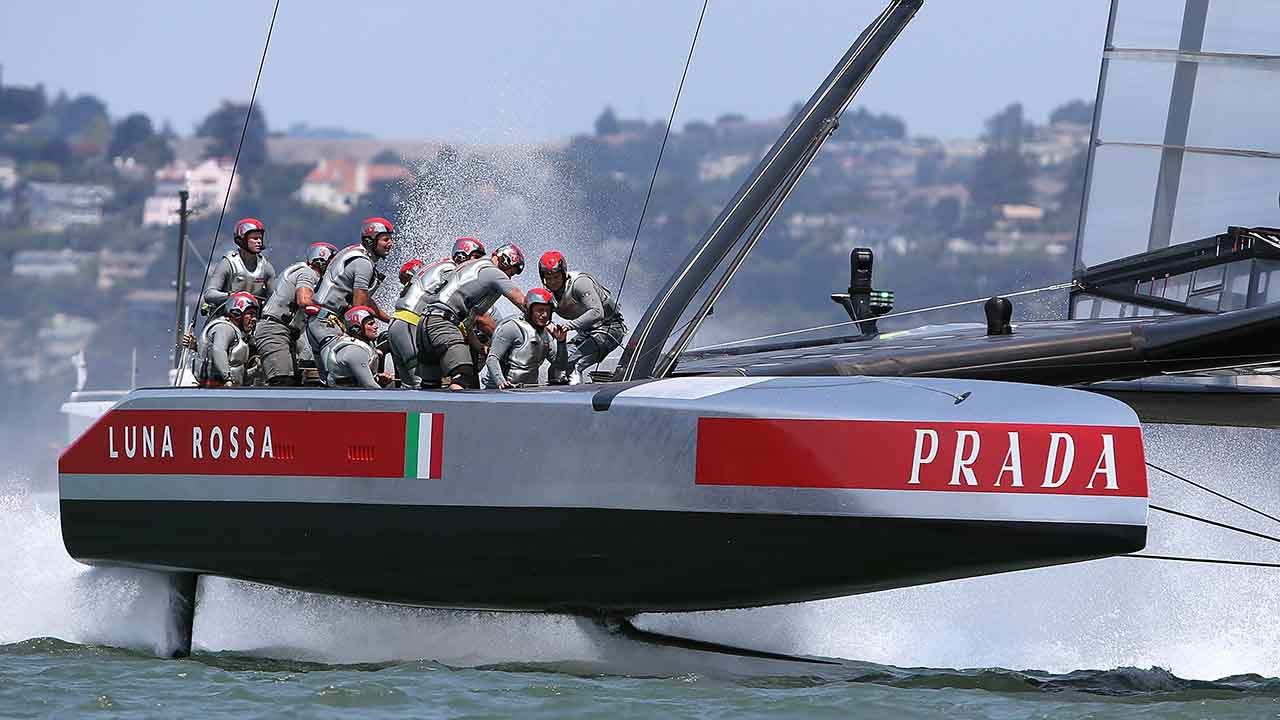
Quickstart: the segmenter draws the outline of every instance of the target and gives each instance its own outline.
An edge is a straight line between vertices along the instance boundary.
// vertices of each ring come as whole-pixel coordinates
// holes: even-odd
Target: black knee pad
[[[475,389],[479,387],[478,378],[475,370],[473,366],[468,364],[457,366],[452,376],[452,383],[468,388]]]
[[[277,376],[268,378],[267,383],[268,386],[295,386],[299,383],[297,377],[293,375],[288,375],[286,376]]]

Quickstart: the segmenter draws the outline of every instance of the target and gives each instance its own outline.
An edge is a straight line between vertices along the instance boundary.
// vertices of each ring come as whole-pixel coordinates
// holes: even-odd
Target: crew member
[[[346,247],[337,253],[330,262],[313,296],[313,305],[307,309],[306,333],[323,379],[325,371],[321,349],[325,342],[341,335],[342,316],[350,307],[361,306],[369,308],[379,320],[389,320],[389,315],[377,305],[371,296],[383,279],[383,275],[376,270],[376,263],[390,253],[394,243],[394,228],[390,221],[380,217],[373,217],[365,220],[362,225],[360,243]]]
[[[302,338],[305,314],[300,310],[313,304],[313,293],[329,263],[339,250],[333,244],[315,241],[308,246],[305,260],[289,266],[278,275],[275,289],[262,309],[262,316],[253,333],[254,343],[261,357],[267,384],[275,386],[297,385],[299,381],[300,363],[313,360],[309,342]]]
[[[487,312],[479,312],[471,315],[462,323],[461,331],[472,353],[473,367],[478,369],[482,367],[489,348],[489,342],[497,324]],[[452,258],[457,266],[468,260],[484,258],[488,254],[484,246],[478,239],[471,237],[462,237],[455,241]]]
[[[544,361],[551,360],[553,364],[564,365],[566,349],[564,330],[559,328],[548,329],[554,301],[550,292],[543,288],[533,288],[525,295],[525,316],[513,316],[500,323],[495,331],[480,379],[482,387],[504,389],[537,383],[540,369]]]
[[[202,298],[204,315],[222,308],[229,295],[236,292],[247,292],[255,296],[260,303],[264,302],[274,289],[276,270],[262,253],[265,248],[265,226],[256,218],[243,218],[237,222],[234,228],[234,240],[238,248],[225,254],[218,263],[209,279]]]
[[[403,386],[417,388],[423,385],[438,388],[440,379],[435,366],[427,368],[427,378],[420,377],[418,373],[418,360],[417,329],[428,300],[443,287],[457,266],[470,259],[483,258],[486,254],[483,244],[473,238],[466,237],[455,240],[450,258],[427,265],[415,259],[401,268],[401,279],[403,284],[406,269],[412,263],[418,263],[413,272],[413,277],[403,288],[388,328],[388,336],[397,376]]]
[[[505,244],[496,249],[489,258],[471,260],[459,266],[442,289],[430,299],[419,327],[420,368],[437,366],[442,375],[450,378],[450,389],[457,390],[479,387],[474,358],[463,334],[463,326],[475,327],[498,299],[505,296],[523,313],[525,309],[524,294],[510,278],[524,270],[524,254],[516,244]],[[492,333],[492,321],[489,319],[485,332]]]
[[[238,386],[247,384],[247,370],[252,352],[249,340],[259,313],[260,305],[254,296],[246,292],[235,292],[228,297],[221,312],[204,326],[193,368],[197,380],[202,387]]]
[[[421,296],[421,292],[415,280],[431,269],[437,270],[446,267],[452,272],[453,262],[442,260],[429,265],[420,259],[414,258],[404,264],[400,270],[399,277],[402,287],[388,326],[387,335],[393,357],[396,375],[401,385],[406,387],[417,388],[420,381],[416,374],[417,359],[416,344],[416,327],[419,316],[413,309]]]
[[[543,284],[553,295],[556,301],[555,313],[567,321],[558,325],[577,334],[568,341],[567,363],[553,369],[556,375],[567,374],[567,383],[575,384],[581,383],[588,367],[599,362],[620,345],[628,330],[621,314],[620,304],[594,276],[581,271],[569,271],[563,254],[557,250],[542,254],[539,263],[539,273]]]
[[[469,260],[484,258],[487,254],[485,247],[481,241],[473,237],[459,237],[454,242],[451,254],[451,259],[455,265],[460,265]]]
[[[343,316],[347,329],[346,333],[327,343],[322,351],[323,357],[322,363],[327,369],[327,384],[332,387],[348,386],[377,389],[390,383],[394,377],[389,373],[374,373],[372,368],[382,355],[372,347],[379,333],[377,316],[373,308],[366,306],[354,306],[346,311]]]

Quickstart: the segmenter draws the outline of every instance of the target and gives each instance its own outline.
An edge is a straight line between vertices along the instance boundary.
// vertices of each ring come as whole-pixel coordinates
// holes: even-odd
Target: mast
[[[179,201],[179,232],[176,280],[174,354],[174,368],[181,368],[184,348],[182,342],[186,325],[186,304],[185,300],[186,286],[186,267],[188,220],[190,213],[187,207],[189,191],[185,188],[178,191]]]
[[[677,358],[749,252],[831,132],[838,126],[838,119],[884,53],[923,4],[923,0],[893,0],[859,36],[771,148],[646,311],[625,350],[613,380],[626,381],[667,375],[674,366]],[[689,322],[677,342],[665,356],[661,352],[690,302],[749,229],[750,235],[710,295]]]

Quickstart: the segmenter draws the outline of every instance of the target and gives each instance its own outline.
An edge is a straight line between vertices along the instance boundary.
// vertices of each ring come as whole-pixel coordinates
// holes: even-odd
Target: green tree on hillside
[[[985,130],[984,138],[988,144],[1004,148],[1020,150],[1022,141],[1030,136],[1032,125],[1026,121],[1021,103],[1013,103],[985,121]]]
[[[1055,108],[1051,113],[1049,119],[1051,123],[1065,122],[1086,125],[1091,125],[1093,117],[1094,104],[1080,99],[1075,99]]]
[[[37,119],[46,111],[47,103],[43,85],[38,85],[34,88],[12,87],[6,87],[0,88],[0,123],[10,124],[29,123]]]
[[[1021,104],[1015,102],[987,120],[985,139],[987,143],[987,149],[978,161],[970,190],[976,211],[981,214],[988,213],[995,205],[1026,202],[1031,196],[1031,169],[1021,151],[1022,141],[1030,134],[1031,126],[1025,121]]]
[[[196,136],[212,140],[205,152],[206,157],[216,157],[235,158],[243,131],[244,135],[243,148],[240,153],[239,171],[249,175],[269,162],[266,143],[268,128],[265,115],[260,106],[255,106],[246,131],[245,121],[248,105],[223,101],[222,105],[207,116],[197,125]]]
[[[92,95],[81,95],[70,101],[60,97],[49,110],[53,120],[55,138],[64,140],[74,148],[84,146],[96,150],[96,154],[105,151],[111,136],[111,125],[105,103]]]
[[[843,124],[850,129],[853,138],[868,140],[899,140],[905,138],[907,130],[905,122],[900,118],[889,113],[881,114],[870,113],[865,107],[860,107],[850,113],[846,113],[843,119]]]
[[[172,161],[173,153],[166,140],[155,133],[151,120],[145,114],[136,113],[128,116],[116,125],[108,151],[108,157],[130,157],[151,168],[161,167]]]
[[[599,116],[595,119],[594,125],[595,135],[600,136],[611,135],[619,132],[621,127],[615,112],[611,106],[606,106]]]

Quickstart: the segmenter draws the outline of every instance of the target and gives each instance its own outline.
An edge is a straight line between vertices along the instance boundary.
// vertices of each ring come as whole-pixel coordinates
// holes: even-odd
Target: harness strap
[[[406,309],[400,309],[392,313],[392,316],[402,320],[413,325],[417,325],[421,321],[422,315]]]

